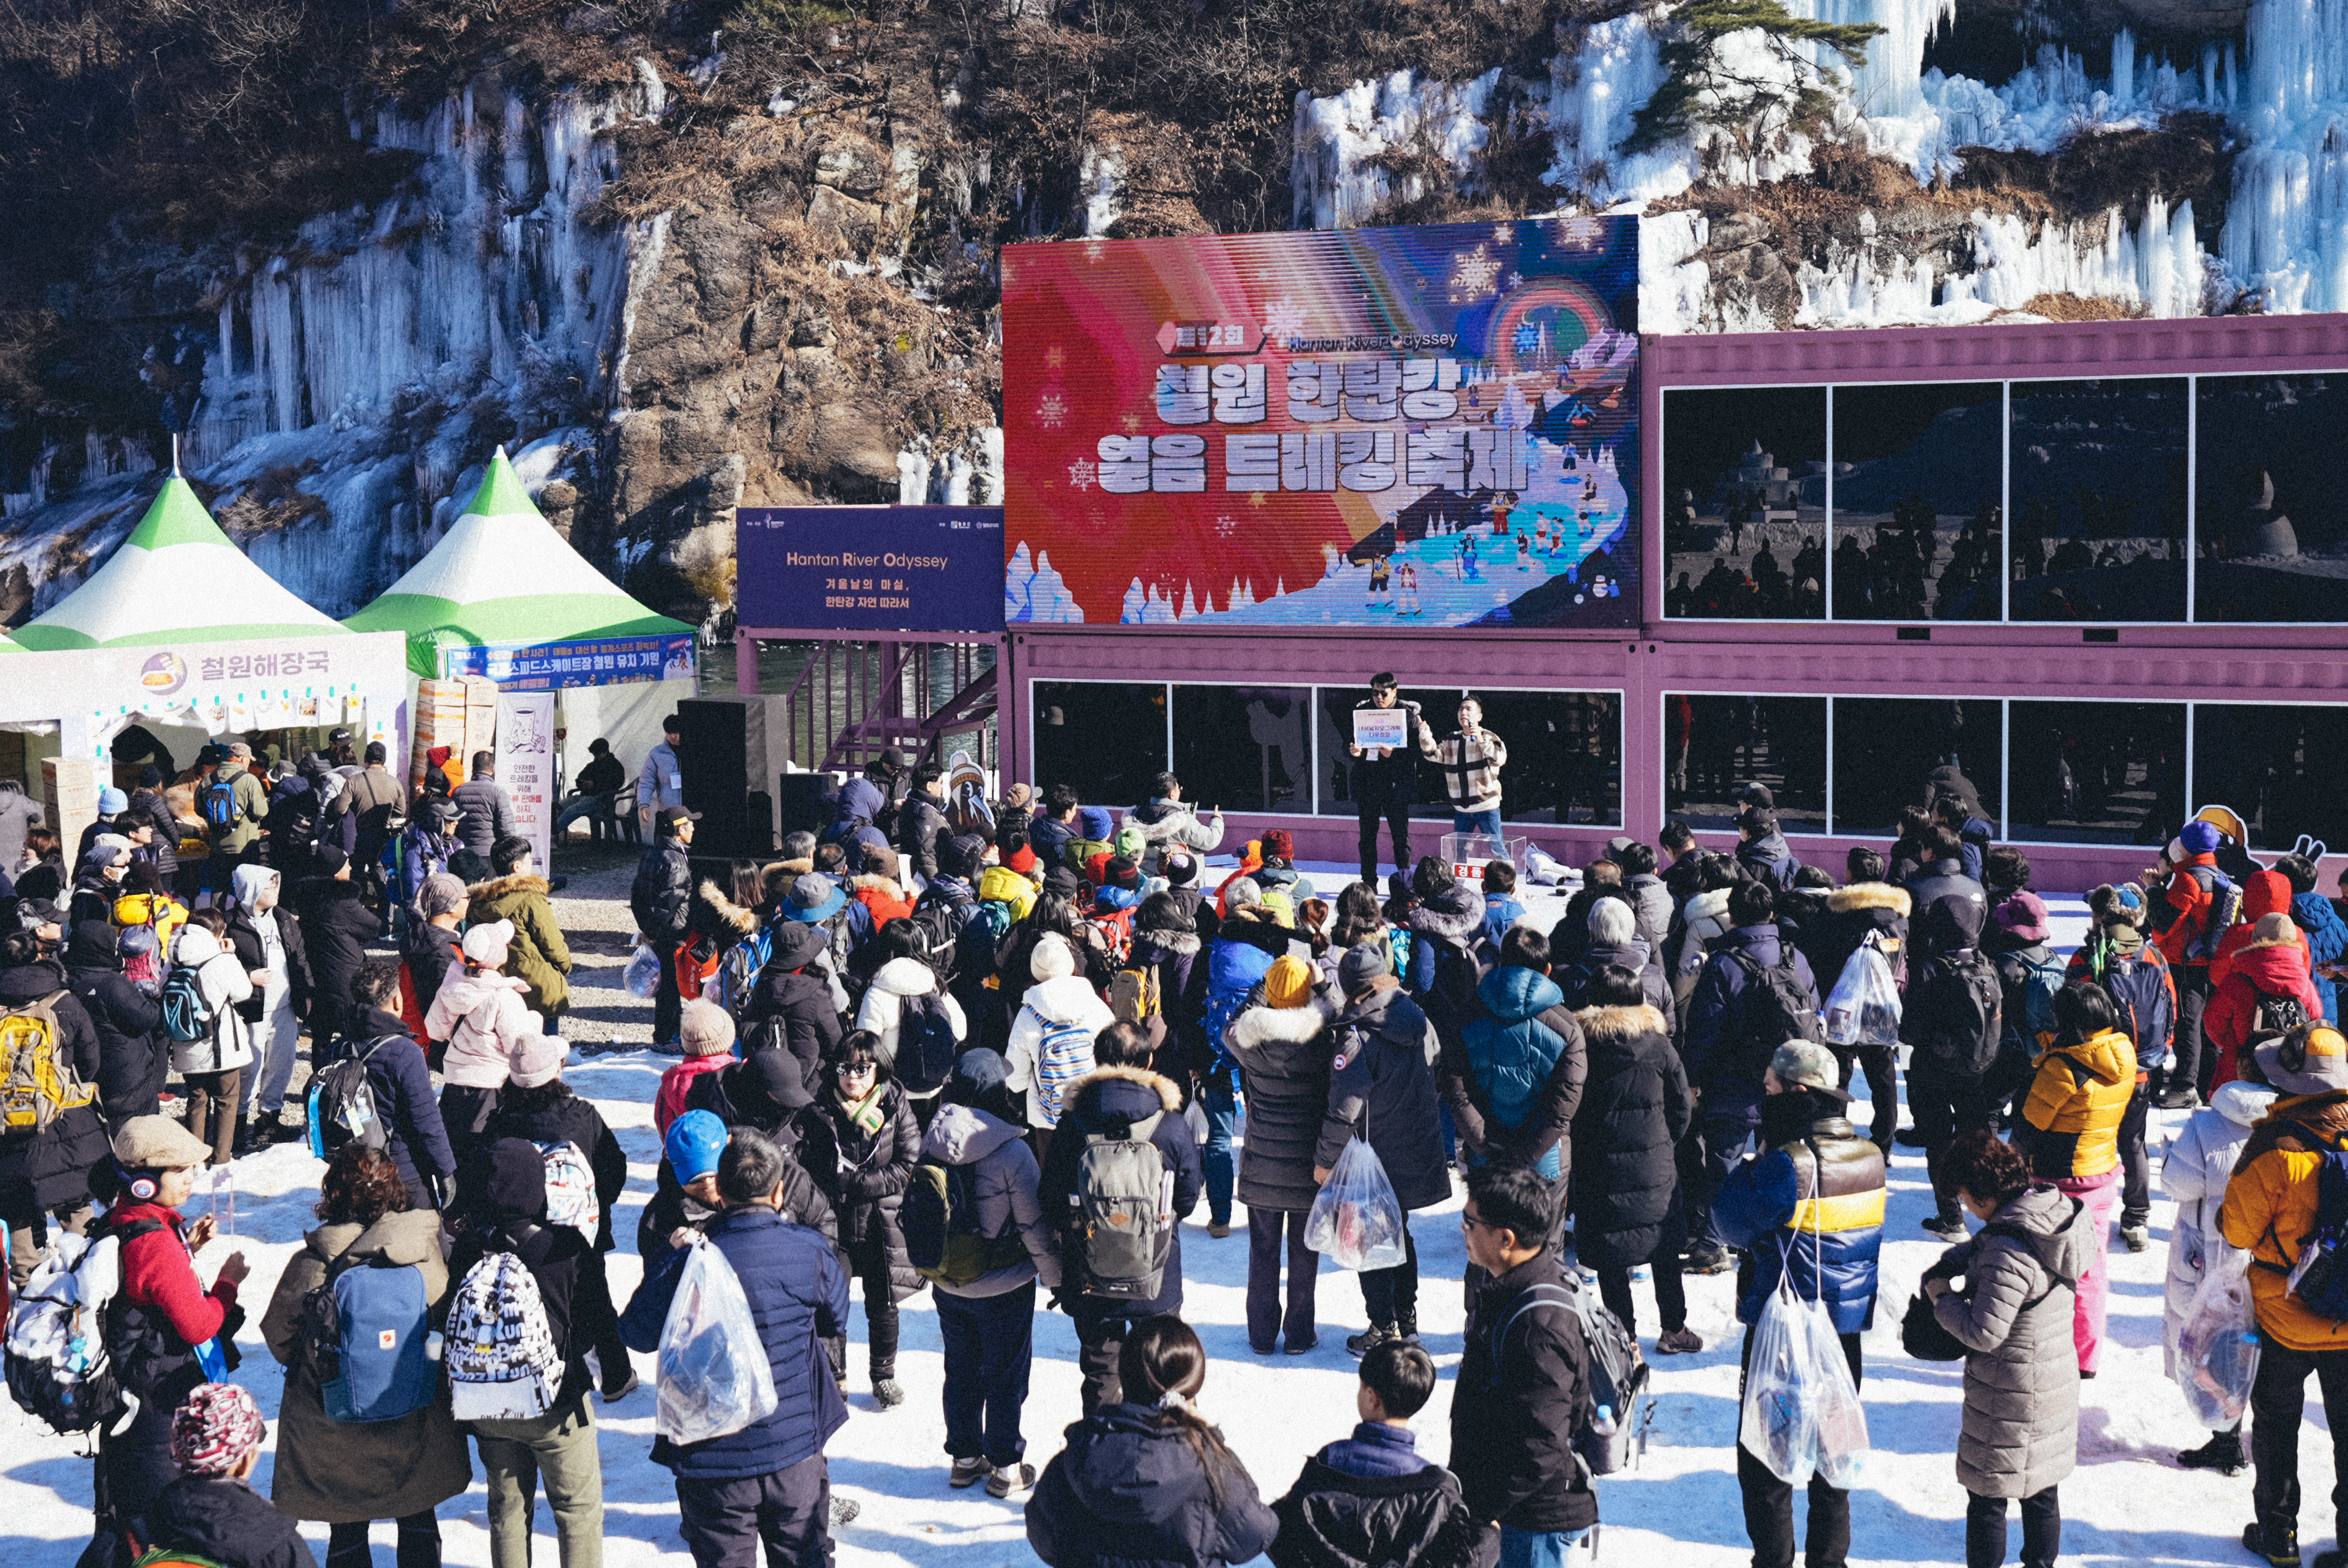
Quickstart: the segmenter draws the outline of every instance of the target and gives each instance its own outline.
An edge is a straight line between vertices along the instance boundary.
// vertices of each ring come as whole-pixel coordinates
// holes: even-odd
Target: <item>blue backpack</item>
[[[196,968],[173,966],[167,976],[160,997],[164,1030],[173,1042],[191,1043],[211,1039],[216,1020],[212,1009],[206,1001]]]
[[[2119,1012],[2122,1023],[2135,1044],[2138,1069],[2150,1070],[2167,1066],[2173,1020],[2169,989],[2163,967],[2145,958],[2112,958],[2106,962],[2099,981]]]
[[[303,1349],[330,1420],[346,1423],[376,1423],[409,1414],[429,1403],[436,1392],[438,1368],[427,1351],[428,1294],[420,1266],[389,1263],[379,1256],[359,1260],[346,1253],[330,1266],[325,1281],[304,1296]]]
[[[242,818],[244,815],[237,800],[232,781],[221,777],[205,788],[202,796],[202,814],[209,825],[215,831],[223,831],[233,828]]]
[[[758,930],[729,948],[720,960],[716,973],[705,988],[705,996],[737,1020],[741,1018],[772,955],[773,932],[763,925]]]
[[[2199,883],[2206,874],[2209,902],[2201,929],[2188,939],[2181,953],[2186,962],[2209,963],[2215,956],[2225,933],[2240,920],[2242,899],[2241,888],[2224,874],[2211,867],[2192,867],[2189,873]]]

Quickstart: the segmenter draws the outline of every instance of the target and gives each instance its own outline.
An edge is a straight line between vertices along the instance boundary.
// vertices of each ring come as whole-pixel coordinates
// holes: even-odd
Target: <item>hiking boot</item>
[[[1348,1336],[1345,1341],[1346,1350],[1356,1358],[1361,1358],[1376,1346],[1399,1337],[1391,1325],[1374,1324],[1361,1334]]]
[[[1725,1247],[1708,1241],[1700,1244],[1691,1249],[1683,1262],[1683,1274],[1713,1275],[1729,1271],[1735,1265],[1733,1255]]]
[[[624,1376],[616,1385],[607,1378],[600,1392],[602,1401],[608,1404],[622,1401],[640,1387],[640,1380],[632,1366],[623,1367]]]
[[[2119,1231],[2120,1237],[2128,1251],[2133,1254],[2141,1254],[2149,1248],[2148,1226],[2145,1224],[2140,1223],[2133,1225],[2123,1225]]]
[[[2202,1102],[2194,1088],[2187,1086],[2169,1091],[2152,1102],[2152,1108],[2168,1111],[2193,1111],[2201,1107]]]
[[[1661,1355],[1691,1354],[1700,1352],[1704,1348],[1704,1340],[1693,1331],[1684,1327],[1677,1329],[1665,1330],[1659,1335],[1655,1343],[1657,1353]]]
[[[903,1403],[906,1396],[901,1386],[892,1378],[885,1377],[875,1380],[872,1387],[872,1394],[876,1406],[881,1409],[889,1409]]]
[[[955,1490],[965,1490],[991,1475],[993,1467],[983,1458],[974,1457],[956,1458],[953,1461],[949,1478],[949,1485]]]
[[[1945,1242],[1952,1244],[1961,1243],[1968,1239],[1970,1234],[1962,1218],[1936,1216],[1924,1222],[1922,1227],[1926,1232]]]
[[[1420,1344],[1416,1320],[1415,1313],[1398,1315],[1397,1320],[1394,1327],[1394,1337],[1405,1344],[1415,1346]]]
[[[999,1499],[1008,1498],[1014,1491],[1025,1492],[1033,1488],[1037,1473],[1032,1464],[1015,1463],[994,1468],[987,1479],[986,1489],[990,1496]]]
[[[2294,1523],[2262,1524],[2255,1522],[2245,1527],[2241,1538],[2242,1545],[2254,1555],[2279,1568],[2300,1568],[2301,1562]]]
[[[2216,1431],[2206,1443],[2199,1448],[2179,1451],[2176,1457],[2180,1467],[2192,1470],[2213,1470],[2229,1478],[2239,1475],[2247,1464],[2240,1431]]]
[[[830,1495],[829,1504],[829,1526],[836,1530],[853,1522],[860,1512],[860,1504],[835,1491]]]

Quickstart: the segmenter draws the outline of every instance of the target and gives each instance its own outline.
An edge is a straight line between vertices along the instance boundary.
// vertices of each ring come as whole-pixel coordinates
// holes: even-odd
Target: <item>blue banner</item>
[[[495,680],[502,691],[521,692],[695,677],[697,641],[692,632],[636,637],[581,640],[545,643],[445,646],[441,649],[442,678],[475,675]]]
[[[996,633],[1004,629],[1003,508],[996,507],[899,506],[741,508],[736,510],[737,621],[743,627],[816,630]]]

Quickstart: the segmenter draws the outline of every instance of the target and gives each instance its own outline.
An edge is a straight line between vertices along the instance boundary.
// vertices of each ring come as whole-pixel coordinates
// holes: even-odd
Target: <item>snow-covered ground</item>
[[[2083,1387],[2080,1471],[2063,1486],[2066,1560],[2118,1563],[2233,1562],[2250,1482],[2178,1470],[2170,1453],[2201,1439],[2160,1369],[2161,1277],[2173,1204],[2156,1203],[2151,1253],[2115,1255],[2110,1348],[2100,1378]],[[946,1489],[936,1322],[925,1294],[906,1303],[900,1373],[910,1400],[885,1414],[871,1406],[862,1348],[850,1350],[850,1419],[829,1448],[834,1484],[864,1508],[836,1544],[845,1568],[895,1563],[973,1568],[1028,1562],[1019,1502]],[[1930,1208],[1920,1154],[1896,1151],[1879,1326],[1867,1338],[1866,1402],[1876,1449],[1873,1486],[1854,1499],[1853,1563],[1961,1563],[1963,1501],[1951,1466],[1959,1415],[1959,1369],[1907,1361],[1897,1349],[1898,1312],[1939,1248],[1918,1229]],[[1640,1468],[1601,1482],[1603,1561],[1725,1568],[1749,1561],[1734,1475],[1738,1355],[1731,1277],[1691,1278],[1692,1325],[1708,1342],[1702,1356],[1661,1359],[1654,1438]],[[1287,1489],[1307,1453],[1351,1428],[1355,1378],[1341,1336],[1365,1324],[1356,1283],[1325,1265],[1321,1287],[1322,1348],[1303,1358],[1259,1359],[1247,1352],[1244,1333],[1245,1227],[1220,1243],[1206,1236],[1203,1207],[1185,1233],[1186,1313],[1215,1359],[1202,1399],[1268,1497]],[[657,1155],[648,1107],[665,1060],[644,1051],[650,1009],[616,989],[626,872],[576,878],[560,910],[567,927],[583,931],[574,1035],[617,1047],[575,1058],[567,1077],[613,1124],[631,1159],[631,1184],[614,1228],[632,1250],[634,1210],[650,1192]],[[208,1276],[232,1245],[253,1258],[241,1380],[273,1415],[282,1380],[253,1325],[310,1218],[319,1165],[294,1145],[237,1162],[236,1241],[215,1243],[199,1263]],[[9,1405],[1,1414],[0,1516],[13,1520],[11,1568],[67,1568],[89,1532],[90,1466],[77,1444],[48,1434]],[[648,1462],[654,1401],[647,1390],[598,1411],[605,1480],[607,1561],[615,1568],[685,1560],[668,1474]],[[1456,1198],[1416,1221],[1422,1254],[1421,1330],[1440,1366],[1456,1366],[1461,1349],[1463,1253]],[[1026,1429],[1039,1470],[1078,1410],[1074,1334],[1066,1317],[1040,1317]],[[440,1509],[448,1563],[487,1568],[482,1487]],[[1448,1380],[1416,1423],[1426,1452],[1447,1453]],[[2312,1552],[2330,1533],[2316,1481],[2302,1522]],[[2075,900],[2056,900],[2059,941],[2076,942],[2085,913]],[[641,1273],[631,1249],[613,1256],[614,1288],[625,1297]],[[2309,1430],[2305,1474],[2324,1474],[2324,1435]],[[550,1516],[540,1510],[539,1561],[556,1561]],[[1559,904],[1538,895],[1530,919],[1549,925]],[[1640,1329],[1652,1339],[1653,1306],[1642,1286]],[[1342,867],[1307,868],[1333,896]],[[2156,1147],[2182,1119],[2156,1113]],[[380,1562],[390,1563],[390,1531],[377,1532]],[[323,1559],[325,1528],[305,1528]]]

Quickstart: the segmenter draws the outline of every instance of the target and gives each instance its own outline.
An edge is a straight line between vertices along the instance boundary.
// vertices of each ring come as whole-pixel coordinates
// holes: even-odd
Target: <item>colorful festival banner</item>
[[[494,680],[504,692],[536,691],[648,681],[694,678],[696,655],[695,636],[690,632],[606,639],[578,640],[538,644],[446,645],[440,650],[443,678],[476,675]]]
[[[1615,629],[1637,624],[1637,220],[1562,216],[1496,224],[1025,244],[1004,250],[1007,621],[1149,624]]]

